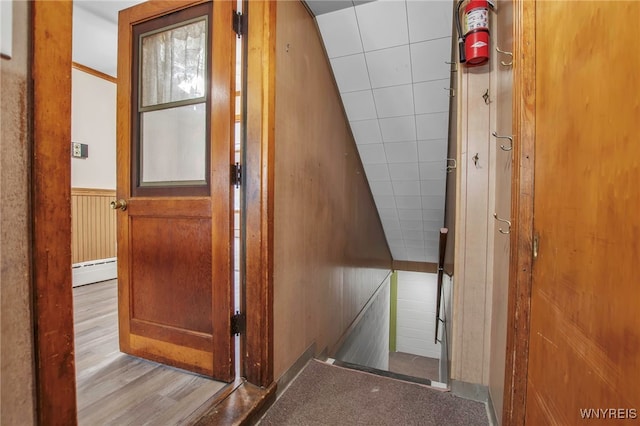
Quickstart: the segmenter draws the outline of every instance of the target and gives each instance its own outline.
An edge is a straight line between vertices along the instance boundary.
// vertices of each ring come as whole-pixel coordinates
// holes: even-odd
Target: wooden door
[[[640,2],[604,2],[538,1],[535,12],[535,151],[534,233],[539,236],[538,256],[533,265],[528,376],[526,394],[526,425],[556,424],[563,425],[582,424],[584,417],[638,421],[640,405],[640,316],[637,312],[640,293],[638,266],[640,259],[640,144],[637,139],[640,128],[640,56],[633,46],[637,44],[636,20],[640,13]]]
[[[118,272],[120,348],[123,352],[200,373],[225,382],[234,378],[232,337],[229,329],[232,310],[233,197],[230,175],[233,152],[233,133],[235,93],[235,34],[232,30],[232,1],[186,2],[171,1],[143,3],[121,12],[119,18],[117,149],[117,199],[126,202],[126,208],[118,210]]]

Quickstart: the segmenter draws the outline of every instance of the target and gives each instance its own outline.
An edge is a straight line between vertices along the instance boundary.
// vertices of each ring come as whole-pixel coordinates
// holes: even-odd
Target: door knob
[[[123,211],[125,211],[127,207],[127,203],[125,200],[121,199],[117,201],[111,201],[110,206],[113,210],[119,209]]]

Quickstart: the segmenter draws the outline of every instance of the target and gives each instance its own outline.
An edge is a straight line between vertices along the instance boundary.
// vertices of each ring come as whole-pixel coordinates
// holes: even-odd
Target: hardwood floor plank
[[[115,280],[103,282],[74,288],[74,309],[78,419],[78,425],[128,425],[159,424],[168,425],[188,423],[188,419],[193,419],[196,411],[206,409],[206,404],[228,385],[201,376],[121,353],[118,347],[117,316],[117,284]]]

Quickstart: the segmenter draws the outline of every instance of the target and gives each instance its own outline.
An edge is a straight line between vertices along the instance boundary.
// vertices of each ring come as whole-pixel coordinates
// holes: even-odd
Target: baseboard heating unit
[[[73,276],[72,281],[72,286],[75,287],[93,283],[117,278],[117,258],[111,258],[101,259],[78,263],[72,265],[72,272]]]

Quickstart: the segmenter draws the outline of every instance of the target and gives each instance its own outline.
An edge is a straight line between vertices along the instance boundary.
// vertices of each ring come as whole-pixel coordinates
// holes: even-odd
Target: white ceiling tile
[[[374,88],[393,86],[412,83],[411,64],[410,54],[408,45],[398,47],[365,53],[371,86]]]
[[[446,166],[446,161],[440,161],[436,162],[419,162],[419,169],[420,179],[424,180],[433,179],[444,179],[446,176],[445,168]]]
[[[350,55],[363,52],[360,34],[354,8],[348,8],[317,16],[316,18],[324,43],[329,58]]]
[[[430,179],[432,180],[424,180],[420,181],[421,195],[428,196],[445,196],[445,179],[440,179],[436,180]]]
[[[422,196],[422,205],[426,208],[437,208],[444,205],[445,200],[445,196]]]
[[[439,247],[435,246],[431,248],[429,248],[425,247],[425,252],[424,261],[426,262],[430,262],[434,263],[438,262],[438,248]]]
[[[386,235],[390,233],[393,233],[397,235],[398,233],[402,234],[402,230],[400,228],[400,221],[397,219],[387,219],[382,221],[382,226],[384,229],[385,236]]]
[[[371,90],[364,90],[366,91],[351,92],[342,94],[342,98],[347,116],[350,121],[369,120],[376,118],[376,113],[375,104],[373,98],[373,94]]]
[[[402,241],[402,232],[399,227],[399,223],[397,227],[398,228],[391,229],[387,227],[383,227],[384,229],[384,233],[388,240],[390,239],[393,234],[394,237],[392,238],[396,241]],[[401,243],[396,245],[400,245],[404,246],[404,243]]]
[[[367,178],[370,182],[384,180],[390,180],[390,176],[387,164],[364,164],[364,168],[366,173]]]
[[[423,229],[423,222],[421,221],[400,221],[400,225],[402,230],[411,230],[422,231]]]
[[[383,228],[385,229],[385,233],[389,232],[390,231],[394,231],[401,234],[401,230],[400,223],[398,219],[386,219],[382,221]],[[388,199],[387,201],[384,202],[388,202]]]
[[[398,218],[401,220],[424,220],[422,210],[416,209],[398,209],[397,212]]]
[[[380,216],[381,220],[388,219],[398,219],[398,211],[394,208],[378,208],[378,212]]]
[[[451,37],[410,44],[413,81],[418,82],[441,79],[445,79],[450,78],[451,66],[445,62],[451,61]]]
[[[450,66],[444,63],[451,58],[451,3],[447,0],[414,1],[384,0],[362,4],[357,0],[356,6],[318,16],[317,20],[351,127],[392,255],[397,260],[425,261],[435,253],[433,261],[437,260],[439,229],[444,220],[445,173],[447,149],[449,93],[445,89],[449,84]],[[332,0],[323,0],[322,11],[333,9]],[[348,6],[348,0],[338,0],[336,7]]]
[[[387,236],[389,246],[396,246],[400,247],[404,246],[404,240],[403,242],[402,238],[393,238],[389,236],[389,234],[385,235]]]
[[[341,93],[355,91],[370,89],[369,77],[364,55],[360,54],[345,56],[331,59],[331,64],[338,88]]]
[[[374,196],[374,199],[377,206],[381,208],[393,208],[397,205],[395,205],[395,200],[393,196]],[[393,221],[389,221],[390,224]]]
[[[384,195],[394,195],[393,187],[390,181],[373,181],[375,182],[370,182],[370,186],[373,196]],[[431,195],[429,194],[422,194],[425,195]]]
[[[417,133],[417,140],[446,139],[448,135],[448,112],[441,112],[443,113],[424,114],[415,116]]]
[[[448,90],[444,90],[450,85],[449,79],[443,80],[436,80],[414,84],[415,114],[422,114],[440,112],[448,112],[450,99]]]
[[[418,154],[418,158],[420,162],[438,161],[445,161],[447,156],[448,142],[446,139],[432,139],[434,140],[418,141],[417,144]]]
[[[418,209],[422,207],[422,202],[421,197],[411,196],[395,196],[395,203],[398,209]]]
[[[379,126],[378,120],[374,119],[375,120],[367,120],[352,122],[350,122],[351,127],[353,135],[355,140],[358,145],[365,144],[380,143],[382,142],[382,138]]]
[[[361,161],[365,164],[382,164],[386,163],[386,159],[383,146],[382,144],[367,144],[365,145],[358,145],[358,150],[360,154]]]
[[[421,262],[425,262],[426,260],[425,250],[424,249],[414,248],[407,248],[407,256],[409,260],[410,261]]]
[[[411,115],[409,116],[399,117],[380,119],[379,121],[383,142],[391,142],[416,141],[416,131],[415,116]]]
[[[451,1],[439,0],[425,1],[407,0],[407,10],[410,42],[413,43],[443,37],[450,37],[452,33],[452,21],[453,5]]]
[[[373,91],[378,118],[383,118],[413,115],[414,113],[414,103],[412,85],[394,86],[376,89]]]
[[[387,1],[382,0],[357,6],[355,9],[365,51],[377,50],[409,43],[406,9],[405,1]]]
[[[432,241],[439,241],[439,237],[440,233],[439,230],[424,230],[423,232],[425,241],[431,244]],[[400,232],[401,234],[401,231],[397,231],[395,232]]]
[[[421,239],[421,235],[415,231],[413,230],[402,230],[403,239],[406,240],[414,240]]]
[[[397,247],[399,246],[390,246],[390,248],[392,255],[393,259],[398,260],[405,260],[407,259],[406,248],[403,246]]]
[[[409,235],[411,236],[404,237],[403,240],[406,246],[417,247],[423,248],[424,247],[424,243],[423,232],[420,232],[420,230],[417,230],[418,232],[414,232]],[[416,231],[416,230],[412,230],[412,231]],[[409,243],[411,244],[406,244]]]
[[[438,233],[438,236],[441,228],[442,228],[442,220],[436,220],[434,221],[423,221],[423,229],[426,231],[433,231]]]
[[[415,196],[424,195],[421,192],[420,181],[399,181],[393,180],[393,191],[394,195],[399,196]]]
[[[395,142],[393,143],[388,143],[384,144],[385,151],[388,163],[406,163],[415,162],[417,157],[417,142]]]
[[[404,244],[408,249],[411,248],[424,249],[424,240],[404,240]]]
[[[430,221],[438,221],[442,222],[444,217],[444,206],[440,206],[439,208],[433,209],[434,208],[430,209],[425,208],[422,212],[422,216],[423,220]],[[398,217],[400,217],[399,212],[398,213]]]
[[[393,163],[388,165],[388,169],[392,180],[404,181],[411,180],[419,180],[419,172],[418,163]]]
[[[306,3],[309,7],[315,16],[328,13],[353,6],[353,2],[350,0],[306,0]]]

